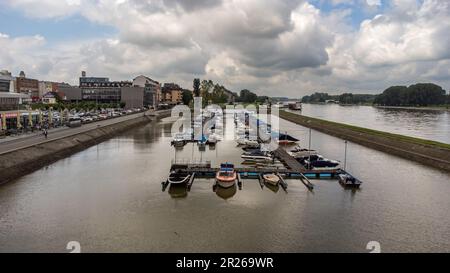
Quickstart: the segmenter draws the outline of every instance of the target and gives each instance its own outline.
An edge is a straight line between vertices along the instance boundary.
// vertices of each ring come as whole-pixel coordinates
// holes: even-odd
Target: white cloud
[[[350,8],[334,10],[325,14],[304,0],[271,1],[267,0],[223,0],[209,1],[154,0],[150,1],[132,0],[83,0],[49,1],[18,0],[10,2],[12,7],[23,11],[27,16],[43,18],[59,18],[77,13],[93,22],[112,26],[118,30],[118,36],[107,39],[49,44],[41,36],[14,37],[14,33],[0,34],[0,46],[8,50],[0,51],[0,67],[17,72],[21,70],[41,78],[69,81],[75,83],[80,70],[87,70],[90,75],[109,76],[114,79],[129,79],[138,74],[147,74],[161,81],[177,81],[189,88],[193,77],[211,78],[234,89],[251,88],[265,94],[301,96],[312,91],[379,91],[391,84],[412,83],[419,80],[449,84],[450,73],[448,67],[450,56],[450,5],[447,1],[427,0],[392,0],[389,10],[363,22],[359,28],[350,25],[349,17],[356,11]],[[378,0],[333,0],[333,4],[361,5],[376,12],[382,2]]]

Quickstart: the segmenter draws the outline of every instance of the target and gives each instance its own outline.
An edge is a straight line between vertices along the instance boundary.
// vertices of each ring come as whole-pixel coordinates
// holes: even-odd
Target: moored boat
[[[338,175],[340,184],[344,186],[345,187],[354,188],[358,188],[361,186],[362,182],[351,175],[347,173],[343,173]]]
[[[261,145],[257,142],[259,141],[254,140],[244,139],[237,139],[236,141],[238,145],[244,146],[248,148],[249,147],[258,147]]]
[[[298,142],[299,140],[287,134],[282,134],[280,133],[278,137],[278,141],[279,145],[292,145]]]
[[[189,179],[191,177],[190,174],[185,173],[181,172],[171,172],[169,176],[168,181],[171,184],[179,184],[186,183]]]
[[[242,158],[246,160],[263,161],[272,161],[273,159],[273,157],[271,153],[258,150],[254,150],[256,151],[246,152],[244,152],[241,156]]]
[[[173,146],[177,147],[181,147],[185,145],[186,143],[186,141],[183,134],[176,134],[173,139],[171,143]]]
[[[272,185],[277,186],[279,184],[280,180],[279,176],[275,175],[277,174],[269,173],[271,174],[264,174],[263,176],[264,182],[268,183]]]
[[[301,102],[293,102],[295,103],[290,103],[289,105],[289,109],[292,110],[298,111],[302,110],[302,106]]]
[[[229,188],[235,185],[235,182],[237,178],[237,174],[235,170],[234,169],[234,165],[230,163],[225,163],[221,164],[220,169],[217,173],[216,176],[216,180],[219,186],[225,188]]]

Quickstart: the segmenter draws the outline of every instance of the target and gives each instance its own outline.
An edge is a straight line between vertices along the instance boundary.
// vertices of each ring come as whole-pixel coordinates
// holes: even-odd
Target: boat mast
[[[346,171],[347,156],[347,146],[348,142],[349,141],[345,140],[345,149],[344,164],[344,171]]]
[[[309,152],[308,168],[309,170],[311,167],[311,140],[312,130],[313,129],[309,128],[309,146],[308,151],[309,149],[308,154]]]

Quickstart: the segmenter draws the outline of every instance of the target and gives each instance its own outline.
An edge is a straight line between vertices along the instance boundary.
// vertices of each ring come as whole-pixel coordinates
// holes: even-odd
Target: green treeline
[[[264,96],[259,96],[247,89],[241,90],[239,94],[231,91],[226,88],[222,85],[214,83],[212,80],[206,80],[200,81],[200,79],[194,79],[193,84],[193,91],[188,90],[184,90],[182,96],[183,103],[187,105],[193,100],[193,96],[201,96],[203,99],[203,104],[213,103],[214,104],[223,104],[235,102],[248,103],[263,103],[268,101],[270,97]]]
[[[382,94],[377,96],[374,103],[378,105],[395,106],[420,106],[443,105],[450,103],[449,95],[446,95],[446,91],[441,87],[437,85],[429,83],[424,84],[420,83],[408,87],[404,86],[394,86],[387,89]]]
[[[302,98],[302,102],[307,103],[317,103],[336,102],[342,104],[358,104],[392,106],[441,106],[450,104],[450,95],[446,95],[446,91],[440,86],[430,83],[419,83],[408,87],[406,86],[393,86],[386,89],[383,93],[378,95],[345,93],[341,95],[330,95],[327,93],[316,93]]]

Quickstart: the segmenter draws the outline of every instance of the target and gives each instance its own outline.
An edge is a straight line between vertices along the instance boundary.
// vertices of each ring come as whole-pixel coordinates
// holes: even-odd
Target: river
[[[170,122],[161,122],[132,130],[0,187],[0,252],[68,252],[65,245],[70,241],[79,241],[82,252],[368,252],[365,247],[369,241],[379,241],[382,252],[447,252],[450,248],[450,175],[415,163],[350,143],[348,147],[348,169],[364,182],[360,191],[346,190],[335,180],[315,180],[315,191],[310,193],[300,181],[289,180],[288,192],[260,187],[256,180],[243,180],[243,190],[221,190],[213,192],[213,180],[195,180],[190,193],[174,189],[162,193],[161,181],[166,180],[171,160],[175,158],[175,150],[170,146]],[[224,161],[241,162],[239,150],[233,141],[219,142],[216,149],[200,153],[195,146],[188,145],[176,154],[177,158],[212,160],[213,165]],[[329,158],[343,160],[344,146],[342,140],[313,131],[311,145]],[[308,143],[308,129],[286,121],[280,121],[281,128],[300,138],[303,144]]]
[[[436,141],[450,144],[450,111],[407,109],[377,108],[370,106],[343,106],[335,104],[326,104],[322,105],[316,104],[303,104],[302,114],[306,116],[314,117],[347,124],[378,130]]]

